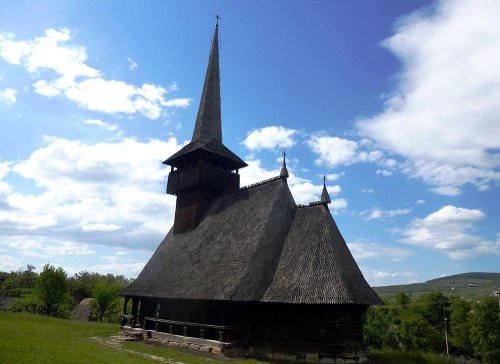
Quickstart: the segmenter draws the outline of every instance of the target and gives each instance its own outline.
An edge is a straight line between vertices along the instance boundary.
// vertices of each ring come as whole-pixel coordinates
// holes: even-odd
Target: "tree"
[[[77,303],[86,298],[92,297],[92,293],[96,284],[100,279],[101,277],[98,273],[85,271],[81,271],[69,279],[69,286],[71,295],[75,301]]]
[[[73,276],[69,280],[70,293],[76,303],[79,303],[82,299],[92,297],[94,289],[97,283],[101,281],[106,282],[110,284],[115,284],[122,288],[126,287],[131,281],[127,279],[121,275],[116,275],[110,274],[104,275],[94,272],[85,271],[81,271]]]
[[[56,269],[56,268],[47,264],[44,267],[37,280],[33,292],[34,296],[39,300],[42,312],[43,313],[50,316],[67,317],[72,300],[69,294],[67,279],[67,276],[64,270],[60,267]]]
[[[392,347],[394,348],[398,346],[397,334],[395,330],[396,326],[394,322],[395,317],[387,306],[371,306],[364,315],[364,329],[363,327],[364,340],[366,344],[376,348]]]
[[[450,312],[450,331],[451,335],[450,340],[451,345],[459,354],[463,354],[469,356],[473,354],[470,336],[470,326],[471,304],[458,296],[451,297]]]
[[[115,283],[110,283],[106,281],[102,280],[97,282],[94,288],[93,292],[93,296],[94,300],[93,303],[95,315],[99,322],[102,322],[105,317],[109,319],[119,311],[119,303],[118,295],[121,289],[119,285]]]
[[[34,286],[38,276],[33,265],[27,265],[25,270],[20,269],[17,271],[13,271],[6,276],[0,286],[0,295],[7,296],[20,297],[30,293]]]
[[[483,363],[488,363],[495,364],[500,363],[500,327],[499,306],[498,299],[494,297],[486,297],[474,306],[471,318],[471,327],[470,329],[472,345],[475,356],[481,359]]]
[[[399,329],[399,334],[401,342],[406,349],[413,350],[427,351],[428,350],[437,350],[441,340],[441,336],[439,331],[420,313],[410,309],[402,313],[401,318],[400,316],[401,322]]]

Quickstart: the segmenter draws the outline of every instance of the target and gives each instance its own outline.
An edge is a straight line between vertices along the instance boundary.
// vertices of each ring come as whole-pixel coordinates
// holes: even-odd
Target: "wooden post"
[[[183,328],[183,336],[187,336],[187,331],[188,329],[185,325]]]
[[[156,317],[155,327],[155,331],[158,331],[158,322],[157,320],[159,319],[160,311],[160,303],[158,303],[156,308],[155,319]]]
[[[127,307],[129,299],[129,297],[125,297],[124,302],[122,318],[121,322],[121,326],[125,326],[126,325],[128,320],[125,316],[127,315]]]
[[[133,317],[132,316],[131,327],[133,328],[135,327],[137,320],[137,313],[139,300],[137,298],[133,297],[132,300],[132,310],[131,314]]]
[[[223,331],[219,331],[219,342],[223,342]]]
[[[205,335],[205,331],[202,327],[200,330],[200,338],[203,339],[204,339]]]

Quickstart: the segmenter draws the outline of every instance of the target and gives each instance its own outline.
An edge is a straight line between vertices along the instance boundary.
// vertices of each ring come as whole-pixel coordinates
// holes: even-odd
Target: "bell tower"
[[[204,215],[215,195],[224,192],[238,189],[240,185],[239,169],[248,165],[222,144],[220,89],[219,62],[218,21],[218,15],[210,52],[208,65],[199,107],[191,142],[166,160],[164,164],[171,166],[171,170],[168,178],[167,193],[177,196],[174,226],[174,233],[183,233],[196,227]]]

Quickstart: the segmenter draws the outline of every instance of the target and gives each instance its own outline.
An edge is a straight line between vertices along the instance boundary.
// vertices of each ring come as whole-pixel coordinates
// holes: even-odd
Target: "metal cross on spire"
[[[219,14],[218,13],[215,15],[216,21],[216,26],[218,26],[218,23],[221,18]]]
[[[326,187],[326,184],[327,178],[325,174],[323,177],[324,186]]]

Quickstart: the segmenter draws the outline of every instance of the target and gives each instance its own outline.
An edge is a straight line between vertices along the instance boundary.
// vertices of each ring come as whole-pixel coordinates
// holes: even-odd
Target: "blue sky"
[[[499,1],[363,1],[340,2],[258,1],[125,1],[4,1],[0,10],[0,217],[0,270],[11,271],[32,263],[39,269],[47,262],[64,268],[69,274],[85,270],[136,276],[171,226],[176,199],[165,194],[167,170],[161,163],[191,138],[205,72],[216,12],[220,13],[222,111],[224,143],[250,165],[241,171],[243,186],[279,174],[281,152],[286,149],[291,176],[288,181],[297,204],[319,200],[323,174],[327,174],[332,214],[370,285],[381,285],[423,281],[439,276],[470,271],[500,272],[499,182],[500,176],[500,23],[495,19],[500,9]]]

